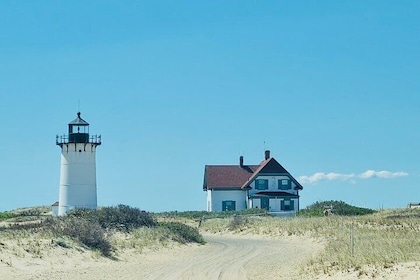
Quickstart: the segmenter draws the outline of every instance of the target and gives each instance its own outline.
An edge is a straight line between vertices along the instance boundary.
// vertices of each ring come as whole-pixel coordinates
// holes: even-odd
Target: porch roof
[[[300,196],[298,195],[293,194],[286,192],[281,192],[269,191],[267,192],[259,192],[252,195],[250,196],[253,197],[282,197],[293,198],[297,198]]]

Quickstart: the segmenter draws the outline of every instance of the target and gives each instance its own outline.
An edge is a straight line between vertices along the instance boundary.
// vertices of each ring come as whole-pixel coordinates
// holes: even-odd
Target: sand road
[[[144,252],[140,254],[134,252],[121,254],[118,261],[100,258],[95,260],[90,258],[78,258],[62,259],[60,264],[52,260],[49,265],[34,265],[30,267],[14,268],[7,271],[0,269],[3,275],[0,279],[60,279],[64,280],[77,279],[106,279],[204,279],[294,279],[303,260],[319,251],[322,247],[320,244],[301,239],[274,239],[252,236],[214,235],[205,235],[207,245],[178,246],[173,248],[166,248],[155,251]]]
[[[215,236],[205,236],[208,244],[204,250],[199,250],[188,258],[179,259],[172,264],[168,265],[149,275],[153,279],[226,279],[289,279],[297,274],[301,262],[322,247],[312,244],[304,244],[296,240],[274,240],[251,237]]]

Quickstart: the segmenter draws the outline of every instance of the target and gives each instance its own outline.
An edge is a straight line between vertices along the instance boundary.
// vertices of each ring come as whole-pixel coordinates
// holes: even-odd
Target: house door
[[[269,210],[269,198],[263,198],[259,199],[261,200],[261,209],[264,209]]]

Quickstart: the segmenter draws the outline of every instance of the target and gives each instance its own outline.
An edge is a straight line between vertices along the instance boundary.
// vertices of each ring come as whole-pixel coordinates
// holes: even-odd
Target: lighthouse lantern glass
[[[88,126],[77,125],[73,125],[72,127],[71,125],[71,129],[70,133],[89,133],[89,129]]]

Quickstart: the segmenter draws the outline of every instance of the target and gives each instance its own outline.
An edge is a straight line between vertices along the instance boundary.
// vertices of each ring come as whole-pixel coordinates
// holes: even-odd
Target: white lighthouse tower
[[[68,124],[68,135],[56,136],[56,143],[61,149],[60,185],[59,193],[58,214],[60,216],[65,215],[67,211],[78,208],[83,208],[96,209],[97,205],[96,174],[96,164],[95,155],[97,146],[101,145],[101,136],[93,135],[89,135],[89,124],[79,116],[82,114],[78,111],[77,118]]]

